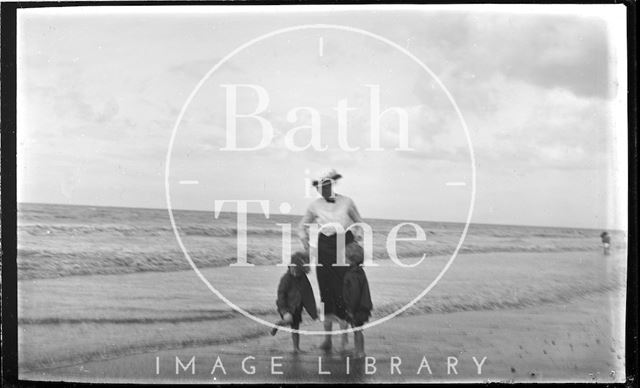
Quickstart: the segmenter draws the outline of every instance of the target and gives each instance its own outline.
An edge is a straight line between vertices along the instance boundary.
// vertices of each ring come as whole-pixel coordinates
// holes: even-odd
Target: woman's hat
[[[335,181],[343,177],[342,176],[342,175],[336,172],[335,169],[333,169],[323,174],[317,179],[312,181],[312,185],[317,187],[319,183],[323,183],[326,181]]]

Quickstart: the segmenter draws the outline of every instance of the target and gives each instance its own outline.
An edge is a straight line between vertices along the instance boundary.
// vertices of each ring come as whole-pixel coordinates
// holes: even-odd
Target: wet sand
[[[553,381],[624,382],[624,333],[614,329],[624,324],[614,312],[624,305],[624,292],[618,290],[577,298],[566,303],[551,303],[530,308],[429,314],[395,318],[384,324],[370,328],[365,333],[368,360],[346,360],[350,353],[324,352],[316,348],[321,339],[317,336],[303,336],[300,343],[305,353],[295,355],[289,351],[291,344],[289,333],[281,332],[274,337],[267,335],[248,341],[212,346],[167,350],[126,356],[109,360],[30,372],[21,377],[28,379],[63,380],[98,382],[106,380],[156,383],[295,382],[406,382],[501,381]],[[190,366],[176,374],[176,357],[186,366],[193,357],[193,374]],[[486,356],[479,375],[477,365]],[[245,371],[242,367],[242,360],[250,356],[256,357],[245,361]],[[397,367],[391,368],[392,357]],[[351,336],[348,349],[353,345]],[[318,322],[312,328],[320,328]]]

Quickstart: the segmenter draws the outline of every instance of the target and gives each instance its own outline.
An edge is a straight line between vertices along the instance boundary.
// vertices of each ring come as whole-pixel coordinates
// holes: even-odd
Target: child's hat
[[[291,265],[302,267],[309,262],[309,258],[307,253],[305,252],[299,251],[292,254],[290,264]]]

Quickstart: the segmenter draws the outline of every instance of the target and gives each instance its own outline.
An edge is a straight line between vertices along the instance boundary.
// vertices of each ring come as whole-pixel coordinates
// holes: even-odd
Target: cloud
[[[485,100],[474,101],[465,98],[462,109],[472,131],[472,137],[477,158],[482,161],[505,166],[525,166],[532,169],[565,168],[602,168],[607,154],[611,151],[613,127],[610,106],[595,97],[578,96],[564,89],[559,88],[549,89],[523,82],[516,82],[503,77],[495,77],[489,81],[468,84],[470,90],[480,89],[477,95],[489,97]]]
[[[167,73],[174,74],[186,77],[190,79],[199,80],[220,61],[223,57],[214,57],[210,58],[206,58],[188,61],[184,62],[184,61],[168,66]],[[243,69],[231,61],[227,61],[218,71],[237,72],[241,73]]]
[[[50,95],[49,100],[53,105],[54,109],[59,112],[60,116],[70,120],[76,120],[88,124],[95,123],[102,124],[106,124],[115,119],[119,111],[119,104],[112,96],[101,101],[89,102],[89,99],[76,90],[71,90],[66,92],[59,92],[54,95]]]
[[[420,15],[408,20],[403,27],[399,27],[394,35],[422,40],[421,44],[409,48],[440,74],[448,74],[452,77],[491,78],[497,74],[543,87],[564,88],[577,95],[588,97],[611,98],[615,93],[616,85],[611,82],[611,70],[617,59],[610,45],[610,38],[606,22],[600,18],[562,15],[518,14],[484,14],[480,17],[472,13],[464,15],[447,13],[433,17]]]

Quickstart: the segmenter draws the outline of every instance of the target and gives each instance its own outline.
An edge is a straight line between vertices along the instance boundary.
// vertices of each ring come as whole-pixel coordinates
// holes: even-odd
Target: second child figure
[[[361,246],[357,243],[353,243],[348,245],[345,252],[347,261],[350,266],[344,277],[343,298],[345,303],[348,320],[354,328],[360,327],[369,320],[373,307],[371,299],[369,287],[366,275],[362,266],[364,255]],[[354,331],[355,358],[362,358],[365,356],[364,349],[364,338],[362,330]]]
[[[282,319],[275,323],[277,326],[289,326],[293,329],[298,329],[302,318],[303,307],[314,320],[318,318],[314,295],[309,281],[306,274],[309,272],[309,267],[304,265],[308,262],[308,257],[306,253],[301,252],[297,252],[292,255],[291,262],[286,272],[281,279],[278,288],[277,305],[278,311]],[[295,353],[300,352],[298,333],[292,333],[293,349]],[[278,328],[273,328],[270,335],[275,335]]]

